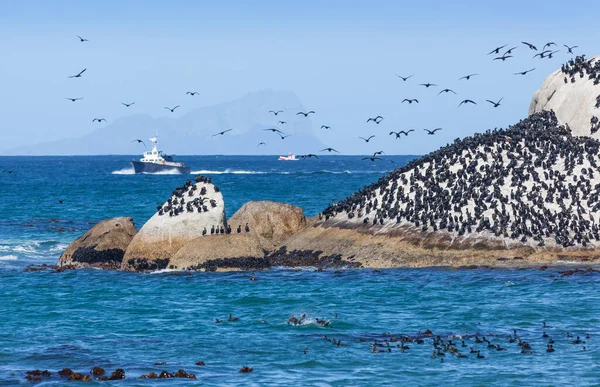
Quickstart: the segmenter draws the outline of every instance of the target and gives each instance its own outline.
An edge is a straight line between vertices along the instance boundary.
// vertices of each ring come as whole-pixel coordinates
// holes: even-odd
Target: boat
[[[142,158],[138,161],[131,161],[135,174],[146,173],[150,173],[173,172],[183,174],[191,174],[191,167],[186,166],[181,162],[177,162],[173,161],[173,155],[165,155],[162,151],[158,150],[157,145],[158,141],[156,136],[149,139],[153,144],[152,150],[144,152]]]
[[[279,161],[294,161],[298,160],[294,154],[291,153],[287,155],[289,156],[279,156]]]

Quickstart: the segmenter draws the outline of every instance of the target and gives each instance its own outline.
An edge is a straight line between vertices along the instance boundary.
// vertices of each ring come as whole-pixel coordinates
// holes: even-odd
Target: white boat
[[[143,153],[143,157],[138,161],[130,161],[134,169],[135,173],[147,173],[168,172],[172,171],[184,174],[188,174],[191,172],[191,168],[186,166],[180,162],[174,162],[171,155],[165,155],[157,149],[157,138],[156,136],[149,139],[153,143],[153,147],[151,151],[147,151]]]
[[[294,154],[291,153],[287,155],[289,156],[279,156],[279,161],[294,161],[298,160]]]

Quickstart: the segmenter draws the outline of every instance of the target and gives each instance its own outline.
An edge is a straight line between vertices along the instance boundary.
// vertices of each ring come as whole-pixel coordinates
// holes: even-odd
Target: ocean
[[[14,174],[0,173],[0,177],[0,385],[30,385],[24,374],[33,369],[50,370],[53,376],[41,378],[43,386],[70,384],[55,373],[65,367],[87,374],[96,365],[111,372],[118,368],[125,369],[126,379],[119,382],[97,382],[109,385],[145,386],[153,382],[139,378],[143,373],[184,370],[195,375],[197,380],[169,379],[167,385],[400,385],[462,385],[466,386],[517,385],[600,385],[600,273],[588,272],[565,275],[562,268],[515,270],[430,268],[426,269],[353,270],[277,269],[255,273],[258,281],[249,281],[250,273],[182,273],[169,271],[145,274],[92,270],[23,272],[29,264],[54,264],[66,246],[100,220],[117,216],[131,216],[140,228],[175,187],[196,174],[210,176],[223,193],[228,217],[248,200],[274,200],[301,206],[307,216],[314,216],[334,200],[341,199],[410,161],[415,156],[394,156],[371,162],[348,156],[328,156],[296,162],[278,162],[275,157],[217,156],[177,157],[192,167],[192,175],[134,175],[128,164],[131,156],[101,156],[93,157],[0,157],[0,169],[14,170]],[[468,358],[459,358],[449,352],[432,358],[433,344],[427,329],[447,342],[449,337]],[[403,353],[394,339],[403,336],[424,337],[424,344],[410,343]],[[523,354],[517,343],[508,342],[514,331],[532,346],[531,354]],[[476,334],[507,350],[499,350],[474,341]],[[287,325],[288,317],[307,315],[301,326]],[[549,339],[553,338],[555,352],[545,352]],[[252,373],[237,373],[243,365],[254,368]],[[328,326],[319,326],[317,318],[329,321]],[[481,352],[483,359],[470,352],[470,347]],[[228,314],[238,317],[238,321],[228,321]]]

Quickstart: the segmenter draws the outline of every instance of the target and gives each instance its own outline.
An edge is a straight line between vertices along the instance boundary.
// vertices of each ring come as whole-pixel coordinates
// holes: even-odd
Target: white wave
[[[156,270],[149,273],[150,274],[160,274],[167,273],[183,271],[178,269],[177,270],[173,269],[162,269],[160,270]]]
[[[14,261],[18,260],[18,257],[15,255],[6,255],[4,256],[0,256],[0,261]]]
[[[206,170],[204,170],[192,171],[191,174],[266,174],[270,172],[257,171],[241,170],[239,170],[225,169],[224,171]]]
[[[135,174],[133,167],[128,167],[130,168],[125,168],[120,170],[114,171],[110,174],[121,175],[130,175]]]
[[[144,172],[141,174],[159,175],[177,175],[182,174],[177,170],[167,170],[165,171],[154,172],[150,173]]]
[[[69,246],[65,243],[60,243],[52,241],[45,241],[43,242],[28,242],[21,244],[10,246],[12,245],[6,245],[0,246],[0,251],[4,252],[13,253],[17,253],[30,256],[34,256],[61,253]]]

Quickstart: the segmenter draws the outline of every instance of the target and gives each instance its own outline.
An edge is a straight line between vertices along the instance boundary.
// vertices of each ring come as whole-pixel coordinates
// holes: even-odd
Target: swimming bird
[[[406,99],[406,98],[400,103],[409,102],[407,103],[412,104],[414,102],[418,103],[420,102],[416,99]]]
[[[573,54],[572,50],[575,48],[578,48],[578,46],[574,45],[576,46],[572,46],[570,47],[566,45],[563,46],[566,47],[568,51],[568,53]]]
[[[87,42],[85,41],[89,42],[89,40],[85,38],[80,37],[82,36],[77,35],[78,39],[79,37],[80,42]]]
[[[331,129],[331,127],[326,125],[322,125],[321,128],[321,129],[325,129],[327,130]]]
[[[425,83],[423,84],[419,84],[426,87],[427,88],[434,86],[438,86],[435,84],[429,83]]]
[[[503,62],[507,59],[513,57],[510,55],[502,55],[504,56],[497,57],[492,60],[502,60]]]
[[[230,128],[230,129],[219,132],[211,136],[215,137],[213,136],[223,135],[228,132],[234,130]]]
[[[281,113],[284,111],[282,110],[275,111],[271,110],[269,112],[275,115],[276,116],[280,113]]]
[[[376,136],[374,135],[369,136],[368,138],[360,137],[359,138],[364,140],[364,141],[368,143],[370,140],[371,139]]]
[[[306,117],[310,114],[312,113],[313,114],[316,112],[314,111],[310,110],[312,111],[304,112],[299,112],[295,115],[304,115]]]
[[[371,156],[373,157],[365,157],[361,159],[364,160],[369,160],[373,162],[376,160],[382,160],[382,158]]]
[[[199,92],[192,91],[188,91],[187,90],[186,95],[196,96],[195,95],[199,94]]]
[[[328,148],[322,149],[321,152],[325,151],[330,152],[334,152],[339,153],[336,149],[329,147]]]
[[[400,75],[396,74],[396,76],[400,78],[404,81],[406,81],[410,78],[414,76],[414,74],[410,75],[411,76],[404,77]]]
[[[473,76],[479,75],[477,74],[473,73],[475,74],[470,74],[462,77],[458,79],[460,80],[464,79],[469,80],[471,80],[469,79]]]
[[[279,122],[276,124],[280,125],[278,124],[284,125],[288,123],[285,121],[278,121]]]
[[[79,73],[75,75],[69,76],[69,78],[80,78],[82,75],[87,69],[88,68],[84,68],[84,69],[79,72]]]
[[[534,68],[521,72],[514,73],[514,75],[526,75],[526,74],[535,70],[535,68]]]
[[[215,323],[221,323],[224,321],[217,319],[219,318],[215,318]]]
[[[378,124],[385,118],[379,115],[373,118],[368,118],[367,123],[372,121],[376,123],[377,124]]]
[[[76,98],[72,98],[66,97],[65,99],[69,100],[73,102],[75,102],[79,100],[83,99],[83,97]]]
[[[461,101],[459,105],[458,104],[459,108],[462,104],[469,104],[467,103],[475,104],[477,103],[469,99],[464,99],[466,100]]]
[[[173,113],[175,110],[176,109],[179,107],[180,107],[180,105],[176,105],[176,106],[172,108],[167,107],[163,107],[168,110],[169,110]]]
[[[264,146],[268,145],[264,142],[260,142],[257,146],[258,147],[262,145],[266,145]]]
[[[529,42],[522,41],[521,43],[526,45],[532,50],[533,50],[537,51],[537,47],[532,44],[528,43]]]
[[[133,105],[134,104],[136,103],[134,102],[132,102],[128,104],[127,103],[123,103],[121,104],[128,108],[129,107]]]
[[[282,133],[285,133],[280,130],[276,128],[270,128],[268,129],[262,129],[265,131],[271,131],[275,133],[280,133],[284,134]]]
[[[494,109],[495,108],[499,106],[500,106],[500,102],[501,102],[503,98],[502,98],[496,102],[489,100],[485,100],[488,102],[494,105]]]
[[[442,130],[442,128],[436,128],[432,130],[424,129],[422,130],[429,132],[426,134],[430,135],[434,135],[436,131]]]
[[[239,318],[238,317],[234,317],[230,314],[228,314],[228,321],[232,322],[235,321],[239,321]]]
[[[11,174],[15,172],[12,170],[3,169],[1,173],[5,173],[6,172],[7,174]]]
[[[102,118],[95,118],[91,121],[93,122],[98,121],[99,123],[103,121],[106,122],[106,119]]]
[[[443,93],[447,93],[451,92],[455,94],[456,95],[457,93],[451,89],[447,88],[442,90],[437,94],[439,95]]]
[[[488,53],[487,55],[495,54],[499,54],[499,51],[503,48],[507,46],[509,44],[505,44],[505,45],[498,47]]]
[[[482,359],[486,357],[482,355],[481,356],[479,349],[477,352],[477,356],[475,356],[479,359]]]

